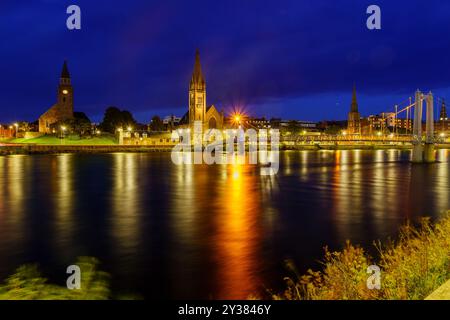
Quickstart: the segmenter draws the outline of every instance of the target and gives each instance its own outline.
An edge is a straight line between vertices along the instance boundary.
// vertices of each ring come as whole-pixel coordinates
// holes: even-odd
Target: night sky
[[[432,90],[437,96],[450,99],[450,1],[382,1],[378,0],[254,1],[238,0],[210,1],[132,1],[75,1],[49,0],[20,1],[0,0],[0,123],[22,120],[34,121],[56,101],[56,90],[63,61],[68,59],[75,95],[75,110],[84,112],[94,121],[100,121],[106,107],[112,105],[132,111],[139,121],[148,122],[153,114],[164,116],[171,114],[182,116],[187,110],[187,93],[196,47],[200,50],[203,70],[207,81],[207,103],[229,112],[234,108],[244,109],[250,115],[304,120],[345,119],[350,106],[352,85],[356,82],[360,112],[366,115],[392,110],[394,105],[405,101],[418,88],[424,91]],[[366,28],[366,8],[371,4],[380,5],[382,12],[382,30],[372,32]],[[71,4],[80,5],[82,13],[82,30],[72,32],[66,28],[66,8]]]

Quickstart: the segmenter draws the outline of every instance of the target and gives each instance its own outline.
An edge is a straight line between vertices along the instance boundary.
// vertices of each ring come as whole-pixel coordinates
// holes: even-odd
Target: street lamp
[[[61,126],[61,137],[60,135],[61,142],[62,144],[62,140],[64,137],[65,132],[67,128],[65,126]]]

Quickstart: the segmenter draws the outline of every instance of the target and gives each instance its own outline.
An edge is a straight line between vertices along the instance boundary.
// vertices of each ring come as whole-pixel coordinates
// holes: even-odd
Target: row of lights
[[[130,132],[132,132],[133,128],[131,127],[127,127],[127,131]],[[116,131],[121,132],[123,131],[123,128],[117,128]],[[99,133],[101,132],[97,130],[98,134]]]
[[[382,136],[382,132],[381,131],[377,131],[376,134],[378,136]],[[388,136],[389,138],[393,138],[394,136],[393,132],[392,134],[391,132]],[[439,136],[441,137],[445,137],[445,133],[440,133]],[[347,135],[347,132],[346,131],[342,131],[342,135],[345,135],[343,136]]]
[[[19,124],[18,123],[14,123],[14,124],[9,126],[9,129],[13,129],[15,126],[16,130],[17,130],[19,126]],[[2,125],[0,125],[0,130],[2,127]]]

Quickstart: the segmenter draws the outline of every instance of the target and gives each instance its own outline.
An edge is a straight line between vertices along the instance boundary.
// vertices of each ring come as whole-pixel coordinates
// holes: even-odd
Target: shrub
[[[304,275],[286,278],[287,288],[281,293],[270,295],[274,299],[303,300],[331,299],[336,300],[355,299],[398,299],[405,300],[425,298],[447,280],[450,279],[450,214],[447,214],[442,220],[433,226],[428,218],[422,219],[420,226],[415,228],[408,224],[402,227],[397,241],[391,241],[384,246],[379,240],[375,245],[379,253],[377,258],[378,262],[361,248],[347,242],[343,250],[339,252],[330,252],[326,247],[322,271],[314,271],[310,270]],[[369,276],[366,269],[374,263],[381,268],[381,290],[369,290],[366,283]],[[288,261],[288,268],[297,274],[292,262]]]

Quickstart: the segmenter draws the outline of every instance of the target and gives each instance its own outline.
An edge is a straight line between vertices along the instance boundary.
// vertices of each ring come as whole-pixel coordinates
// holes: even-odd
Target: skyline
[[[416,3],[405,5],[377,1],[382,8],[382,31],[369,31],[365,27],[367,0],[356,4],[346,1],[336,4],[307,4],[290,1],[280,5],[251,2],[238,5],[234,2],[216,5],[201,1],[190,4],[174,1],[162,3],[139,1],[108,7],[105,1],[93,3],[78,1],[83,19],[81,31],[70,31],[65,28],[67,2],[40,1],[25,10],[13,2],[5,1],[0,7],[4,13],[0,23],[1,34],[3,39],[0,68],[3,74],[0,84],[0,104],[2,108],[2,121],[35,120],[53,103],[62,62],[67,58],[73,79],[75,110],[85,112],[95,123],[102,119],[104,110],[111,105],[132,111],[139,122],[148,122],[153,114],[182,116],[187,108],[187,93],[196,47],[200,50],[208,90],[207,103],[229,112],[234,107],[239,107],[256,116],[291,118],[316,121],[345,119],[350,107],[352,86],[356,83],[361,114],[366,115],[392,110],[394,104],[404,101],[418,88],[444,98],[450,94],[450,76],[439,70],[446,70],[449,64],[446,58],[450,52],[450,44],[445,42],[445,36],[450,30],[444,13],[450,4],[435,6]]]

